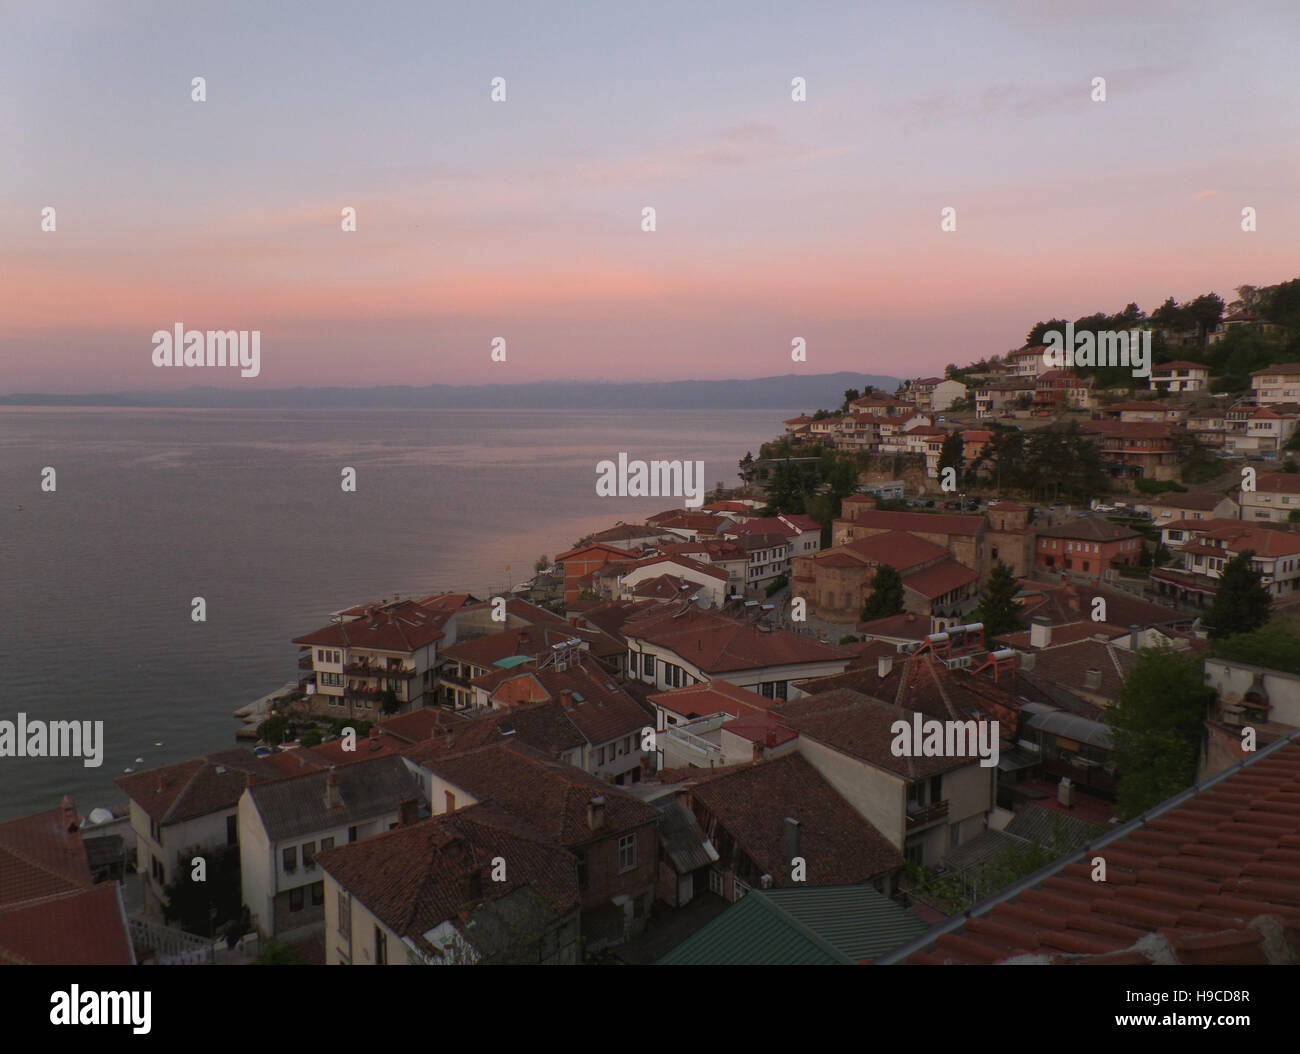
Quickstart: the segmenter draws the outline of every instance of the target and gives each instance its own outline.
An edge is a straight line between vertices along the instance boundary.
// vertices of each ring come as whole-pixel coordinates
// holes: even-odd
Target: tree
[[[897,615],[904,611],[904,591],[901,573],[888,564],[881,564],[871,582],[872,591],[865,602],[860,618],[865,621]]]
[[[163,917],[167,923],[175,922],[188,932],[202,937],[213,937],[224,931],[230,922],[240,920],[246,910],[241,899],[241,878],[239,850],[237,846],[202,849],[192,845],[181,853],[175,867],[173,880],[164,889],[166,900]],[[192,881],[194,861],[199,858],[204,860],[204,881]]]
[[[954,469],[956,485],[961,485],[964,465],[964,442],[959,431],[953,431],[945,439],[942,445],[938,465],[939,476],[941,480],[946,469],[950,468]]]
[[[1250,633],[1231,636],[1214,643],[1211,648],[1211,654],[1217,657],[1237,662],[1300,675],[1300,634],[1294,621],[1273,621]]]
[[[387,714],[394,714],[399,711],[401,704],[395,691],[391,688],[387,688],[380,694],[382,711]]]
[[[315,726],[304,731],[300,739],[300,746],[308,748],[318,746],[322,741],[322,736],[320,730]]]
[[[1268,621],[1271,602],[1269,591],[1262,584],[1259,571],[1252,566],[1253,550],[1246,550],[1228,562],[1224,568],[1211,610],[1204,621],[1211,639],[1220,639],[1236,634],[1249,633],[1261,627]]]
[[[862,397],[858,389],[851,388],[844,391],[843,395],[844,399],[842,409],[847,413],[849,409],[850,403]]]
[[[1120,775],[1116,811],[1125,820],[1147,810],[1189,787],[1195,779],[1205,716],[1216,695],[1214,689],[1205,685],[1201,659],[1185,655],[1166,647],[1142,650],[1125,680],[1118,704],[1106,713],[1113,740],[1112,758]]]
[[[535,561],[534,570],[539,574],[547,570],[551,565],[548,555],[543,554]]]
[[[752,452],[747,452],[745,456],[741,460],[739,464],[739,476],[745,484],[751,484],[754,480],[756,469]]]
[[[1022,629],[1018,606],[1013,599],[1020,588],[1010,567],[1001,561],[997,561],[982,592],[977,612],[978,618],[984,625],[984,639],[986,647],[991,647],[996,637]]]
[[[288,718],[282,715],[272,715],[259,725],[256,730],[258,737],[266,743],[273,746],[278,745],[286,740],[289,724]]]

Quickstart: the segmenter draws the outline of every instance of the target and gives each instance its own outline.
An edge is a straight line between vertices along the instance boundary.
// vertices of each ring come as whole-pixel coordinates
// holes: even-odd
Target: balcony
[[[949,802],[946,800],[926,806],[914,807],[909,802],[906,820],[906,828],[908,832],[916,831],[947,819],[949,808]]]
[[[398,666],[384,666],[379,664],[362,661],[348,664],[344,667],[344,672],[349,675],[367,677],[385,677],[393,679],[409,679],[417,676],[417,669]]]
[[[299,670],[313,670],[313,654],[309,651],[299,656],[297,663]]]

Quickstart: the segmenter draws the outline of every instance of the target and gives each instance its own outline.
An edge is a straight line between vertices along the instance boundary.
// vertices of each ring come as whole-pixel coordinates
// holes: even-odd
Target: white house
[[[394,828],[402,821],[413,824],[419,816],[419,785],[400,756],[384,757],[247,788],[239,800],[238,817],[243,897],[261,934],[274,935],[320,925],[324,919],[324,882],[314,856],[318,851],[364,839]]]

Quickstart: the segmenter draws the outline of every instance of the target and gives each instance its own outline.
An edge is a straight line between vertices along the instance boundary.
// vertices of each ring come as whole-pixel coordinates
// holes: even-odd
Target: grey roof
[[[1009,751],[1001,751],[997,766],[999,772],[1014,772],[1033,767],[1041,763],[1041,754],[1018,746]]]
[[[925,923],[867,885],[753,890],[659,961],[659,965],[723,965],[852,964],[876,958],[916,938],[928,929]]]
[[[1004,831],[1027,841],[1035,841],[1044,846],[1066,849],[1072,849],[1084,846],[1106,832],[1109,828],[1093,824],[1031,802],[1018,809]]]
[[[678,874],[686,874],[710,865],[718,859],[716,852],[710,853],[711,846],[693,813],[671,796],[653,803],[660,811],[659,835],[660,845]]]
[[[389,756],[370,761],[351,764],[332,770],[337,775],[341,805],[330,810],[326,804],[326,782],[328,773],[323,771],[251,787],[247,790],[271,841],[280,841],[322,830],[366,821],[397,810],[401,801],[419,798],[418,784],[401,757]]]
[[[1108,750],[1113,746],[1111,731],[1107,725],[1059,710],[1042,713],[1038,713],[1031,717],[1028,724],[1032,728]]]

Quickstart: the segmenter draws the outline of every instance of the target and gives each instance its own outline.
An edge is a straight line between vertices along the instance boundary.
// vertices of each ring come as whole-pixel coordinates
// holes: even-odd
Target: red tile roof
[[[678,611],[675,605],[664,605],[658,610],[628,622],[623,628],[625,637],[640,639],[671,650],[706,673],[716,675],[790,664],[834,662],[851,658],[851,653],[781,629],[762,630],[754,623],[742,622],[690,605]]]
[[[543,836],[569,848],[610,837],[614,833],[657,823],[658,810],[609,784],[570,765],[551,760],[538,751],[522,744],[501,743],[420,763],[436,775],[473,796],[479,802],[489,801],[535,828]],[[593,795],[605,797],[605,824],[593,831],[588,825],[587,807]]]
[[[258,757],[251,750],[240,748],[115,778],[114,783],[155,822],[161,825],[176,824],[217,812],[234,809],[246,787],[321,767],[323,762],[308,751],[279,752],[269,757]]]
[[[82,839],[75,829],[80,822],[71,798],[65,798],[61,807],[0,822],[0,903],[19,902],[80,889],[92,885],[92,879]]]
[[[41,898],[0,906],[0,963],[28,965],[80,965],[131,966],[136,962],[117,883],[110,881],[97,885],[55,893]]]
[[[453,612],[445,609],[434,610],[408,600],[365,608],[367,613],[358,618],[335,623],[293,639],[294,643],[302,644],[409,653],[442,639],[444,624]]]
[[[923,533],[970,536],[976,536],[986,524],[983,516],[939,513],[921,513],[875,510],[863,510],[855,519],[836,521],[842,524],[859,526],[863,528]]]
[[[950,558],[935,565],[903,575],[904,586],[929,599],[934,600],[962,587],[978,580],[979,576],[977,572],[967,567]]]
[[[688,719],[722,713],[726,713],[736,717],[762,712],[775,702],[758,693],[717,680],[654,694],[647,697],[650,702]]]
[[[1167,963],[1241,965],[1294,960],[1300,930],[1300,732],[1251,756],[1228,772],[1166,802],[1090,845],[1075,863],[1069,856],[1047,877],[1023,882],[974,908],[970,917],[953,920],[883,959],[918,964],[981,964],[1007,962],[1127,964]],[[1094,857],[1105,859],[1106,881],[1092,881]]]
[[[426,955],[435,951],[424,935],[446,921],[462,924],[480,907],[526,887],[532,889],[556,916],[566,915],[580,904],[575,857],[495,806],[476,805],[354,843],[322,851],[316,858],[323,868],[395,933],[414,942]],[[491,879],[492,861],[500,857],[509,862],[503,882]]]
[[[695,784],[688,792],[697,817],[711,814],[762,871],[770,875],[778,888],[794,885],[784,854],[785,817],[792,817],[800,822],[800,853],[807,865],[806,884],[810,886],[847,885],[863,883],[901,868],[905,861],[892,843],[854,810],[801,754],[793,753],[756,765],[742,766]]]

